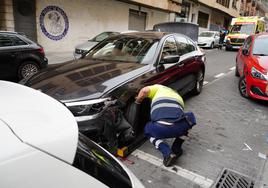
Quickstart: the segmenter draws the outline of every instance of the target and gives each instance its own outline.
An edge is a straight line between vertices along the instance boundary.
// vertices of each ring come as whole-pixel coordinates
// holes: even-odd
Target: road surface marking
[[[228,70],[232,70],[230,71],[235,70],[235,66],[233,67],[232,67]]]
[[[225,73],[220,73],[216,75],[213,77],[218,78],[225,75]]]
[[[182,168],[176,165],[174,165],[170,167],[165,167],[163,164],[162,159],[160,159],[154,156],[144,152],[140,150],[136,150],[131,154],[133,155],[140,159],[144,160],[154,165],[173,173],[177,174],[177,175],[189,180],[199,185],[200,187],[207,188],[211,187],[213,183],[213,180],[206,178],[200,175],[190,171]]]
[[[208,84],[209,82],[208,81],[204,81],[203,84],[204,85]]]

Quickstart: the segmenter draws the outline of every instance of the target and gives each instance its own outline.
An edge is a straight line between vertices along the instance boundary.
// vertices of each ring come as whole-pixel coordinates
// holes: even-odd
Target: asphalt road
[[[238,78],[234,76],[235,56],[237,52],[233,52],[219,51],[216,49],[212,50],[205,50],[207,57],[206,74],[205,79],[206,83],[201,94],[197,96],[188,97],[185,102],[187,111],[193,111],[197,118],[197,124],[190,132],[189,136],[183,146],[184,153],[177,161],[174,166],[167,168],[162,165],[162,156],[148,141],[135,151],[128,159],[135,164],[131,164],[127,161],[124,162],[144,184],[147,188],[164,188],[177,187],[182,188],[195,187],[208,187],[215,186],[224,169],[232,170],[248,178],[248,182],[252,180],[257,187],[261,187],[260,183],[263,179],[263,172],[266,161],[266,154],[268,150],[266,139],[266,134],[268,131],[268,103],[246,99],[241,97],[238,90]],[[171,142],[171,139],[166,142]]]

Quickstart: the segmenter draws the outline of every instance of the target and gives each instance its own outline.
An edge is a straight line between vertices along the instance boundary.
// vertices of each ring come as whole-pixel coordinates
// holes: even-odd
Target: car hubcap
[[[201,72],[199,72],[199,77],[198,75],[196,86],[196,90],[199,91],[201,90],[201,86],[203,82],[204,76],[203,78],[203,73]]]
[[[242,94],[242,95],[247,96],[246,85],[246,81],[244,78],[241,82],[240,86],[240,90]]]
[[[23,66],[21,70],[21,74],[23,78],[27,78],[29,76],[38,72],[38,67],[35,65],[31,64],[27,64]]]

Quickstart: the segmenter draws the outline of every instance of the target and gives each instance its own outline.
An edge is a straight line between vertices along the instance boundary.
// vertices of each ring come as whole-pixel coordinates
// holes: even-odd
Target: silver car
[[[83,54],[87,52],[97,44],[103,40],[111,36],[119,34],[119,32],[114,32],[108,31],[110,32],[103,32],[99,34],[93,38],[83,43],[76,46],[75,48],[74,55],[75,59],[79,59]]]

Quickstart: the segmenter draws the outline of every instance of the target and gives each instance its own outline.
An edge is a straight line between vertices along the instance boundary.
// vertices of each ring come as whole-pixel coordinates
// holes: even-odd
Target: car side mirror
[[[160,64],[170,64],[177,63],[179,61],[180,57],[179,55],[168,55],[164,57],[160,62]]]
[[[244,48],[242,50],[242,54],[246,56],[250,55],[249,54],[249,50]]]

